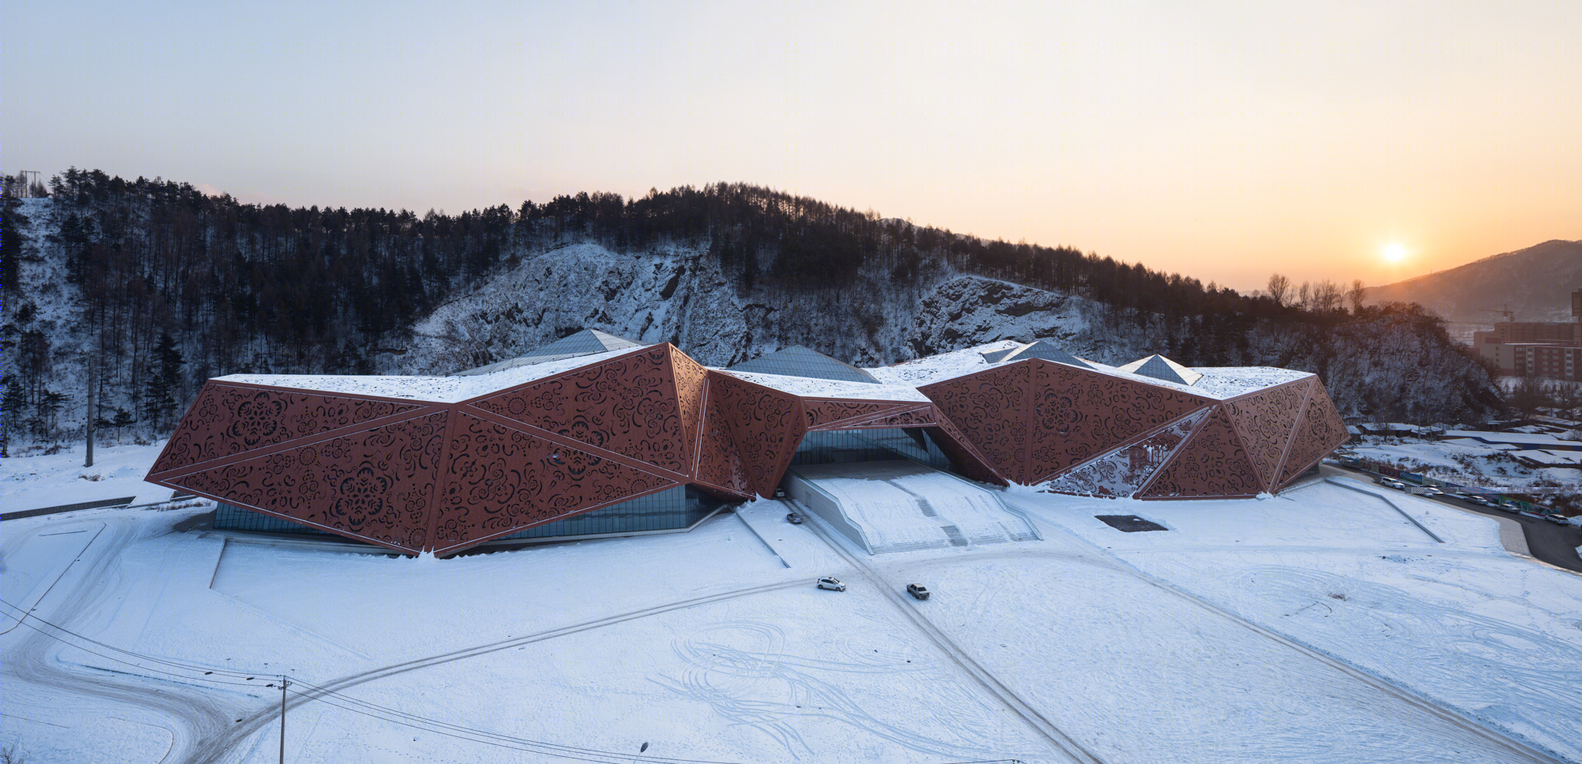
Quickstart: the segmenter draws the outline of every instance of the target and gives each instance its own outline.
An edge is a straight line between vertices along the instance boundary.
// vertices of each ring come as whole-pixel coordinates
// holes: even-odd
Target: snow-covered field
[[[689,534],[567,543],[444,560],[398,558],[186,529],[202,508],[97,510],[4,522],[0,742],[31,762],[272,762],[278,757],[280,674],[291,678],[284,759],[299,763],[552,761],[943,762],[982,760],[1145,762],[1381,761],[1582,761],[1582,578],[1502,551],[1494,520],[1392,493],[1442,544],[1368,496],[1321,483],[1260,501],[1142,502],[1087,499],[1012,490],[1003,496],[1037,521],[1045,540],[867,556],[818,522],[789,526],[783,505],[765,500],[716,517]],[[53,476],[64,496],[81,482],[69,464],[14,464],[0,496],[10,510],[20,489],[34,506],[82,499],[45,500]],[[1097,514],[1138,514],[1170,529],[1126,535],[1094,519]],[[935,591],[926,603],[899,594],[914,580]],[[846,593],[815,590],[819,575],[841,576]]]
[[[1512,454],[1539,455],[1538,451],[1520,451],[1516,445],[1503,442],[1483,442],[1471,436],[1480,436],[1487,440],[1519,441],[1530,447],[1541,447],[1548,442],[1570,447],[1576,443],[1546,434],[1487,433],[1448,431],[1444,440],[1411,436],[1355,435],[1345,448],[1358,457],[1456,484],[1512,493],[1530,494],[1539,501],[1560,507],[1573,506],[1582,492],[1582,471],[1568,467],[1532,467],[1518,461]],[[1564,457],[1569,451],[1556,451]]]

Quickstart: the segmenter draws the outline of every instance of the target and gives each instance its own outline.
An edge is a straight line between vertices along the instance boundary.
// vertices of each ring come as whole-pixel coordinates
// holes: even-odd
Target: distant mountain
[[[1507,306],[1515,313],[1515,321],[1570,321],[1570,292],[1582,288],[1582,241],[1551,240],[1523,250],[1492,256],[1454,268],[1367,290],[1367,299],[1373,303],[1392,302],[1416,302],[1454,323],[1490,324],[1503,319],[1496,313]]]

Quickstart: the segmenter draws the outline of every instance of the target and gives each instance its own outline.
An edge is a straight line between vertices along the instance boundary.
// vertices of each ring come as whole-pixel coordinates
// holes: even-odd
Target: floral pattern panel
[[[837,423],[827,429],[835,430],[906,428],[936,425],[935,407],[927,404],[920,406],[913,404],[911,408],[898,407],[877,417],[855,420],[848,420]]]
[[[686,436],[676,395],[675,381],[668,368],[668,350],[662,345],[497,394],[467,404],[508,419],[571,438],[588,445],[682,473],[688,469]]]
[[[1282,488],[1349,439],[1349,434],[1343,421],[1323,386],[1315,379],[1307,407],[1299,424],[1285,459],[1278,484]]]
[[[1160,431],[1129,446],[1114,450],[1064,473],[1045,485],[1044,490],[1057,493],[1114,498],[1131,497],[1146,484],[1148,479],[1170,456],[1209,411],[1205,408],[1179,420]]]
[[[1030,395],[1031,365],[1026,361],[949,380],[919,388],[935,405],[940,414],[951,422],[988,462],[995,472],[1017,482],[1026,482],[1027,413],[1026,403]]]
[[[1311,386],[1316,383],[1316,378],[1294,382],[1229,401],[1226,405],[1238,433],[1247,449],[1265,490],[1272,490],[1281,458],[1285,452]]]
[[[694,461],[693,450],[698,439],[704,413],[703,403],[706,375],[705,368],[672,346],[665,345],[670,361],[683,430],[682,447],[683,462],[689,465]]]
[[[442,493],[438,500],[431,548],[439,554],[502,535],[675,486],[677,482],[652,475],[582,450],[567,447],[457,411],[458,422],[452,427],[450,449],[442,469]]]
[[[693,479],[700,484],[737,498],[751,498],[753,491],[747,480],[746,469],[730,435],[730,425],[716,396],[708,396],[705,405],[706,415],[702,425],[704,429],[698,447],[698,456]]]
[[[997,485],[1007,485],[1007,481],[991,467],[981,453],[977,451],[960,431],[945,417],[936,416],[937,426],[928,430],[930,436],[953,465],[958,473],[976,481]]]
[[[807,431],[844,429],[843,425],[848,422],[881,416],[916,404],[889,402],[828,399],[804,399],[803,403],[807,424]]]
[[[1215,406],[1206,423],[1182,445],[1137,497],[1147,499],[1192,498],[1230,498],[1256,496],[1263,488],[1224,407]]]
[[[1039,359],[1021,362],[1032,367],[1033,393],[1029,455],[1025,482],[1040,481],[1157,428],[1209,403],[1207,399],[1171,389]]]
[[[151,471],[151,475],[187,469],[209,461],[263,449],[295,439],[324,434],[373,420],[425,408],[424,404],[314,394],[271,388],[232,385],[210,381],[204,387],[177,427]]]
[[[413,553],[427,549],[427,529],[433,503],[433,487],[444,450],[446,425],[450,413],[443,411],[212,468],[167,481],[172,484],[245,508],[312,525],[357,539]]]
[[[749,484],[754,492],[763,497],[771,497],[800,443],[806,428],[800,399],[793,395],[751,383],[723,374],[710,373],[709,396],[718,399],[720,410],[730,427],[731,437],[744,464]]]

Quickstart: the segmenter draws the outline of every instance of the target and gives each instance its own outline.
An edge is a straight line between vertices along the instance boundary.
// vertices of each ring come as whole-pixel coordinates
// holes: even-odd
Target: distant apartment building
[[[1509,321],[1495,324],[1492,330],[1474,332],[1474,346],[1481,356],[1495,362],[1502,375],[1517,376],[1528,375],[1554,379],[1582,380],[1582,289],[1572,293],[1572,321],[1551,323]]]

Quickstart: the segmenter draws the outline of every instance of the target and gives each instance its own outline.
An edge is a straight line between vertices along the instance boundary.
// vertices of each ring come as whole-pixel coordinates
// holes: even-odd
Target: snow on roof
[[[727,368],[734,371],[846,381],[861,383],[878,383],[876,379],[868,372],[803,346],[791,346]]]
[[[534,349],[516,357],[480,367],[456,372],[454,376],[467,376],[493,373],[521,366],[540,364],[570,358],[586,356],[609,351],[642,347],[638,342],[594,329],[584,329],[545,345]]]
[[[922,386],[980,371],[990,367],[984,357],[984,353],[1018,349],[1022,344],[1010,339],[996,342],[905,362],[888,367],[868,368],[869,372],[882,383],[895,385]]]
[[[803,397],[818,398],[842,398],[926,403],[930,400],[914,387],[905,385],[879,383],[879,384],[738,371],[730,369],[711,369],[756,384]]]
[[[1565,440],[1549,434],[1464,430],[1451,430],[1444,433],[1444,438],[1472,438],[1485,443],[1505,443],[1530,448],[1551,448],[1561,450],[1569,450],[1582,448],[1582,442]]]
[[[1575,467],[1582,466],[1582,452],[1574,451],[1526,450],[1512,455],[1533,465],[1548,467]]]
[[[1039,340],[1016,349],[983,353],[985,360],[989,363],[1013,362],[1027,358],[1039,358],[1050,361],[1079,367],[1090,368],[1089,364],[1047,341]]]
[[[532,365],[513,367],[490,373],[443,377],[334,375],[272,375],[238,374],[215,378],[219,382],[230,382],[353,395],[375,396],[441,403],[455,403],[467,400],[645,349],[640,346],[566,358]]]
[[[1188,389],[1197,394],[1222,400],[1259,390],[1315,376],[1307,372],[1271,367],[1194,367],[1190,370],[1202,375],[1200,379]]]
[[[1192,385],[1145,376],[1090,360],[1072,357],[1089,370],[1147,384],[1174,389],[1212,399],[1221,400],[1313,376],[1309,373],[1269,367],[1214,367],[1180,368],[1199,379]],[[1014,355],[1018,349],[1029,347],[1011,340],[1005,340],[885,367],[869,369],[878,380],[890,384],[902,384],[920,387],[982,371],[995,366],[988,358],[999,358],[1004,363],[1015,363],[1019,358]]]
[[[1191,386],[1203,376],[1157,353],[1119,367],[1121,370],[1166,381]]]

